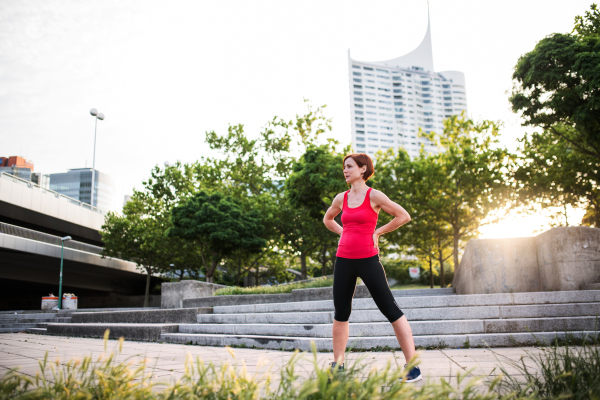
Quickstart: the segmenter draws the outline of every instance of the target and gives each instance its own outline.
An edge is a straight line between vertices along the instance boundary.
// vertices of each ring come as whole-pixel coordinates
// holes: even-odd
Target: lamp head
[[[72,240],[72,237],[70,236],[64,236],[66,237],[62,237],[61,240],[61,241],[65,242],[64,241]]]
[[[105,117],[103,113],[98,113],[97,118],[101,120],[104,120]]]
[[[92,108],[90,111],[90,114],[93,116],[97,116],[98,114],[98,112],[96,108]]]

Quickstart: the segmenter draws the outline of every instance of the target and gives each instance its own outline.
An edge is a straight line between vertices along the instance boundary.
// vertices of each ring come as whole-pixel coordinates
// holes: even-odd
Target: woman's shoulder
[[[334,197],[333,204],[342,204],[344,200],[344,197],[347,192],[343,192],[339,193]]]
[[[370,198],[373,200],[377,201],[378,200],[383,200],[388,198],[383,192],[376,189],[371,188],[370,194]]]

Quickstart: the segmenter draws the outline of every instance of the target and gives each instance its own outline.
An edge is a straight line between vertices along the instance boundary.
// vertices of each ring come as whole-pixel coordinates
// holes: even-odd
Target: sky
[[[95,168],[112,176],[116,183],[116,209],[122,205],[123,196],[140,187],[154,165],[177,161],[193,162],[210,153],[204,141],[206,131],[226,132],[229,125],[242,123],[250,136],[256,136],[264,124],[275,116],[289,119],[305,111],[304,98],[316,105],[327,104],[326,115],[333,119],[333,137],[346,145],[350,140],[350,113],[347,58],[349,49],[354,59],[368,61],[391,59],[411,51],[422,41],[427,25],[427,4],[426,0],[364,1],[151,1],[110,1],[94,2],[53,0],[28,2],[4,0],[0,3],[0,156],[20,155],[34,161],[36,172],[51,173],[92,166],[94,143],[94,120],[88,111],[95,107],[107,117],[98,123]],[[435,71],[456,70],[466,73],[468,110],[472,118],[502,121],[502,143],[512,151],[525,131],[518,116],[510,112],[508,100],[513,68],[520,55],[532,50],[539,40],[555,32],[571,32],[575,16],[588,11],[591,0],[506,0],[499,2],[475,0],[429,0]],[[484,237],[530,236],[548,221],[543,215],[514,216],[500,224],[481,229]],[[579,220],[582,210],[571,210],[570,220]]]

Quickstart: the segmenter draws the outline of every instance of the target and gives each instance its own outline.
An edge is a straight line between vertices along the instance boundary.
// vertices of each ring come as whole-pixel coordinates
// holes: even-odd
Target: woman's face
[[[346,182],[349,184],[356,182],[363,179],[362,177],[367,168],[366,165],[362,167],[358,167],[357,163],[355,161],[352,157],[348,157],[344,163],[344,170],[343,170]]]

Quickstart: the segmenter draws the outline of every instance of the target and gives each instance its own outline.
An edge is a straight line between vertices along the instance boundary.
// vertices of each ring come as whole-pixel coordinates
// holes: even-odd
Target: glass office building
[[[31,180],[32,172],[30,168],[12,167],[0,167],[0,173],[4,172],[13,176],[29,181]]]
[[[50,174],[49,189],[64,195],[94,206],[106,212],[114,209],[115,185],[113,179],[108,175],[95,170],[94,195],[94,201],[92,205],[91,200],[91,192],[92,168],[81,168],[79,169],[71,169],[64,173],[60,173]]]
[[[418,137],[419,128],[428,133],[432,131],[443,132],[443,120],[449,116],[467,112],[466,88],[464,73],[457,71],[434,72],[430,26],[429,19],[425,37],[418,47],[406,55],[390,60],[378,62],[370,62],[353,60],[348,51],[349,84],[350,92],[352,139],[355,151],[372,155],[379,150],[403,147],[412,158],[417,157],[423,144],[426,151],[436,153],[440,150],[428,139]]]

